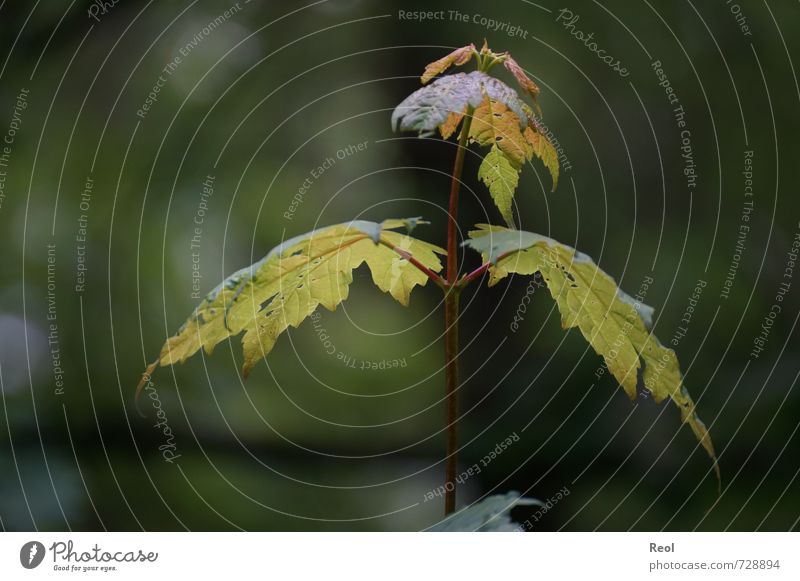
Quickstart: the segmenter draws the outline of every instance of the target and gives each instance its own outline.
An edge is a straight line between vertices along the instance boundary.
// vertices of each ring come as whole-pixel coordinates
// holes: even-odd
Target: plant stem
[[[461,288],[466,286],[475,279],[479,277],[485,273],[492,265],[491,263],[487,262],[482,265],[471,272],[465,275],[460,279],[458,283]]]
[[[494,262],[486,262],[471,272],[465,275],[458,281],[457,286],[462,289],[474,280],[482,275],[494,265],[496,265],[499,261],[508,256],[512,252],[509,252],[498,255],[494,260]]]
[[[379,239],[379,243],[391,249],[426,275],[439,287],[445,290],[446,281],[441,276],[424,265],[415,258],[411,253],[400,248],[396,245],[383,239]]]
[[[457,396],[458,384],[458,363],[459,335],[458,323],[459,299],[460,289],[451,286],[447,293],[445,301],[445,318],[446,398],[447,428],[447,448],[445,490],[445,516],[455,511],[456,498],[455,481],[457,469],[457,430],[458,408]]]
[[[469,105],[465,113],[453,169],[449,201],[449,213],[447,237],[447,286],[445,290],[445,368],[446,390],[447,444],[445,484],[445,515],[455,512],[456,501],[457,437],[458,403],[457,399],[458,381],[459,321],[459,300],[460,288],[456,285],[458,273],[458,246],[457,223],[458,205],[461,177],[474,108]]]

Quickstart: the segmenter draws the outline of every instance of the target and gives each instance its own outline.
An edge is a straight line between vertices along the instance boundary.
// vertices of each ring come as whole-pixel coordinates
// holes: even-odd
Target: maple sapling
[[[651,333],[653,309],[619,290],[614,280],[585,255],[547,236],[515,229],[513,199],[522,168],[536,156],[548,170],[555,190],[559,175],[558,155],[540,123],[539,87],[507,52],[495,53],[485,45],[479,50],[471,43],[428,65],[421,78],[423,86],[404,100],[392,114],[392,128],[430,136],[438,131],[443,139],[458,139],[448,203],[447,248],[441,248],[411,236],[411,231],[425,222],[420,219],[387,219],[380,223],[358,220],[318,229],[283,242],[262,259],[228,277],[201,302],[178,332],[164,343],[158,359],[147,368],[137,394],[157,367],[183,362],[203,348],[209,355],[219,342],[242,334],[244,376],[271,351],[279,336],[290,327],[297,327],[321,306],[332,311],[347,298],[354,270],[366,263],[376,286],[406,306],[412,290],[431,281],[444,293],[446,437],[445,476],[445,514],[453,512],[456,506],[459,340],[459,295],[468,284],[485,277],[491,287],[511,274],[539,276],[559,308],[564,329],[578,328],[631,399],[636,399],[640,374],[643,388],[657,403],[670,398],[713,462],[718,479],[719,473],[711,439],[685,386],[676,355]],[[507,226],[477,224],[462,245],[479,253],[482,262],[469,272],[458,272],[458,212],[460,187],[466,149],[471,145],[489,148],[477,171]],[[521,88],[523,96],[488,71],[501,64]],[[441,75],[452,66],[462,67],[473,61],[478,65],[473,72]]]

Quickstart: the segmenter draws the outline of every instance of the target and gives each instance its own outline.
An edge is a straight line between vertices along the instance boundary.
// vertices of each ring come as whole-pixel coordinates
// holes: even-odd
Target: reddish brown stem
[[[445,366],[446,393],[447,449],[445,472],[445,515],[455,512],[456,503],[457,435],[458,406],[457,395],[458,386],[459,316],[459,299],[460,289],[456,284],[458,273],[458,245],[457,220],[460,185],[465,155],[474,110],[470,105],[465,113],[454,164],[450,191],[447,239],[447,286],[445,290]]]
[[[379,243],[391,249],[418,269],[429,277],[435,284],[441,288],[444,288],[446,284],[445,280],[438,274],[420,262],[410,253],[400,248],[394,244],[380,238]]]
[[[487,262],[461,278],[458,284],[462,289],[464,287],[477,278],[481,276],[491,267],[491,263]]]
[[[504,258],[511,254],[510,252],[501,254],[492,262],[486,262],[471,272],[465,275],[458,281],[457,286],[462,289],[474,280],[481,276],[490,268]]]
[[[447,426],[447,444],[445,498],[445,515],[455,512],[456,500],[457,449],[458,391],[458,366],[459,332],[458,323],[460,290],[453,285],[448,289],[445,301],[445,314],[446,404]]]
[[[463,167],[469,134],[473,116],[474,108],[470,106],[465,110],[464,120],[459,139],[452,175],[449,199],[448,228],[447,235],[447,282],[452,285],[456,282],[458,267],[458,225],[457,221],[459,196]]]

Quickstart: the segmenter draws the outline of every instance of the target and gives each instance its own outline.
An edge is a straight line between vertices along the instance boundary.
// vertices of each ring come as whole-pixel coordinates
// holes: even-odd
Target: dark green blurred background
[[[657,309],[656,332],[666,344],[677,331],[699,279],[707,283],[676,349],[701,416],[710,425],[723,473],[719,497],[710,463],[672,406],[629,400],[608,375],[596,378],[600,360],[577,332],[563,333],[550,296],[537,291],[518,331],[509,329],[529,280],[471,289],[463,296],[461,464],[466,471],[513,433],[520,438],[459,489],[459,505],[508,489],[546,500],[566,486],[570,493],[533,526],[534,530],[784,530],[796,527],[800,513],[796,328],[800,279],[792,281],[759,358],[749,356],[782,281],[799,220],[796,62],[800,14],[797,2],[741,2],[739,23],[726,2],[575,1],[568,5],[510,0],[482,3],[327,1],[308,4],[281,2],[120,2],[103,10],[86,2],[0,2],[0,135],[16,126],[0,208],[3,263],[0,285],[0,353],[3,413],[0,417],[0,517],[3,529],[419,530],[439,520],[444,503],[423,500],[443,477],[443,388],[440,295],[433,286],[416,291],[407,309],[375,289],[366,270],[357,271],[349,302],[318,318],[331,343],[324,345],[310,322],[282,337],[269,359],[242,382],[239,340],[153,377],[179,459],[167,462],[151,399],[142,399],[143,419],[134,410],[133,391],[143,369],[192,310],[194,218],[204,213],[196,259],[203,293],[289,236],[356,217],[375,219],[422,215],[433,223],[415,234],[442,245],[452,143],[391,134],[391,109],[414,89],[424,65],[457,46],[486,39],[495,51],[509,50],[542,87],[541,109],[570,162],[554,194],[541,163],[523,173],[517,195],[520,227],[551,235],[590,254],[632,294],[652,276],[646,300]],[[680,133],[651,63],[660,61],[686,113],[698,179],[693,192],[686,188]],[[461,224],[502,220],[475,174],[479,157],[468,155]],[[743,224],[745,151],[753,151],[754,205],[729,298],[720,297]],[[556,19],[565,7],[581,18],[576,24],[631,72],[625,79],[606,66]],[[311,171],[342,148],[364,142],[366,149],[337,162],[314,181],[289,220],[283,215]],[[519,27],[525,34],[512,37],[472,21],[475,14]],[[417,22],[399,18],[399,10],[444,10],[444,20]],[[165,81],[149,111],[137,116],[161,74]],[[85,251],[85,288],[76,291],[79,252]],[[52,356],[57,347],[64,384],[58,392]],[[363,361],[402,364],[394,369],[360,369]],[[215,185],[203,212],[203,183],[210,175]],[[183,49],[186,54],[171,75],[162,71]],[[81,205],[87,177],[94,183],[88,205]],[[78,241],[84,214],[87,242]],[[448,18],[457,8],[469,22]],[[53,262],[48,300],[48,255]]]

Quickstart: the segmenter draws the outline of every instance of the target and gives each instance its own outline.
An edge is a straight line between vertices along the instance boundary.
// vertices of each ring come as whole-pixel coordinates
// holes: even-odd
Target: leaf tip
[[[410,235],[418,225],[425,224],[429,224],[424,220],[421,215],[416,217],[408,218],[403,220],[406,233]]]
[[[443,73],[451,66],[462,66],[470,61],[475,51],[475,47],[473,43],[456,49],[447,55],[428,64],[420,78],[421,84],[425,85],[438,75]]]

